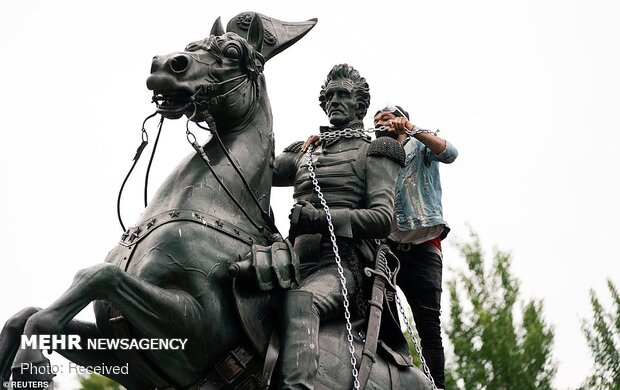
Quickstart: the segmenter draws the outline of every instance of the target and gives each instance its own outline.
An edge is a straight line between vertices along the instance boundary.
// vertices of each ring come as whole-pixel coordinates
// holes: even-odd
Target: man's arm
[[[442,153],[446,150],[447,145],[447,141],[431,133],[417,133],[412,136],[421,142],[430,149],[433,154],[438,155]],[[413,131],[413,126],[412,124],[412,128],[407,130]]]
[[[435,153],[429,146],[429,148],[433,154],[436,160],[447,164],[451,163],[456,159],[458,155],[458,151],[451,143],[432,134],[426,134],[422,133],[418,135],[430,135],[443,141],[445,146],[443,150],[439,153]],[[420,142],[424,143],[428,148],[428,144],[423,141]],[[418,137],[415,138],[419,139]]]
[[[423,132],[415,134],[412,136],[428,147],[438,161],[445,163],[452,163],[458,155],[457,149],[445,139],[439,137],[432,133]],[[410,131],[414,131],[414,125],[404,117],[398,117],[389,121],[399,135],[398,141],[402,141],[407,137],[406,130]]]

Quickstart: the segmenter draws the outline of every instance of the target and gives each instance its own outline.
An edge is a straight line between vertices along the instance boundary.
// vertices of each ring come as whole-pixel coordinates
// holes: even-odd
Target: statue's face
[[[330,81],[325,90],[325,100],[326,98],[325,110],[329,118],[331,124],[335,126],[343,126],[357,118],[356,107],[357,109],[357,103],[354,92],[354,85],[352,81],[347,79],[341,79],[339,80]]]

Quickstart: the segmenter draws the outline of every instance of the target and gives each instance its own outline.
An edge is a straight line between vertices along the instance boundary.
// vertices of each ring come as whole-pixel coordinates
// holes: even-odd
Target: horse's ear
[[[214,23],[211,29],[210,35],[219,36],[223,35],[225,32],[221,21],[221,17],[218,17]]]
[[[264,35],[264,29],[263,24],[261,18],[258,14],[254,14],[252,21],[249,28],[248,35],[248,42],[253,46],[256,51],[261,52],[263,43]]]

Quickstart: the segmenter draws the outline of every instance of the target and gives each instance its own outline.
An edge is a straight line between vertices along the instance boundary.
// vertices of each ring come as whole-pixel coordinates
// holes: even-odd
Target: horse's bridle
[[[257,223],[253,219],[239,202],[217,174],[203,148],[197,141],[195,136],[189,129],[189,122],[197,115],[198,108],[203,102],[208,106],[200,111],[208,127],[195,123],[199,128],[210,131],[217,139],[221,149],[235,170],[259,211],[264,222],[271,233],[279,235],[279,232],[272,217],[263,209],[240,169],[229,154],[218,133],[215,122],[209,110],[223,103],[224,99],[238,90],[252,79],[248,74],[241,74],[217,83],[211,83],[201,86],[191,98],[191,102],[194,106],[194,112],[188,119],[186,125],[186,138],[208,168],[218,183],[253,226],[261,233],[265,233],[265,228]],[[142,125],[142,141],[135,154],[132,165],[121,186],[117,201],[117,213],[122,229],[126,230],[121,217],[120,205],[123,189],[136,164],[148,142],[148,134],[145,129],[146,122],[158,113],[147,116]],[[159,123],[157,136],[145,177],[144,200],[145,208],[147,205],[147,194],[150,169],[158,142],[164,119],[163,115]],[[225,93],[215,95],[208,100],[205,99],[224,85],[241,78],[245,79]],[[253,114],[256,108],[254,107],[244,116],[243,123],[249,115]],[[259,89],[256,83],[256,99],[258,102]]]
[[[192,97],[192,104],[196,105],[197,99],[200,95],[204,93],[205,97],[210,96],[214,96],[206,102],[207,108],[212,108],[222,103],[223,99],[227,97],[239,89],[243,85],[250,81],[250,77],[246,74],[240,74],[242,75],[235,76],[220,82],[214,83],[210,83],[202,85],[198,90]],[[226,92],[214,95],[223,86],[233,81],[237,80],[243,78],[245,79]]]

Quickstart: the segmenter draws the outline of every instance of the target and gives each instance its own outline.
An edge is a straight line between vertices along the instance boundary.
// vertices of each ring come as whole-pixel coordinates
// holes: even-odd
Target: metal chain
[[[406,325],[408,333],[414,345],[416,352],[418,355],[423,368],[423,370],[429,381],[433,390],[438,390],[434,380],[430,372],[430,370],[422,353],[422,350],[419,342],[412,329],[409,321],[405,313],[405,311],[401,301],[396,292],[395,298],[398,308],[403,320]],[[389,279],[392,280],[392,271],[388,268]]]
[[[322,141],[327,141],[342,138],[363,138],[361,137],[370,138],[366,133],[372,133],[378,129],[374,129],[376,128],[370,129],[353,129],[347,128],[345,129],[335,130],[321,133],[318,138]]]
[[[421,128],[417,126],[414,125],[413,129],[411,130],[405,130],[405,132],[408,136],[412,136],[423,133],[432,134],[436,136],[439,132],[440,130],[438,129],[434,132],[430,130]]]
[[[349,345],[349,351],[351,355],[350,361],[352,368],[352,373],[354,381],[353,385],[356,390],[360,390],[360,385],[358,377],[357,361],[355,355],[355,349],[353,341],[352,327],[350,317],[348,294],[342,263],[340,258],[330,211],[322,193],[312,163],[312,154],[313,146],[310,146],[306,153],[307,164],[313,186],[320,200],[320,202],[326,214],[331,241],[341,285],[341,293],[343,297],[343,303],[345,314],[347,337]]]
[[[387,131],[389,127],[385,126],[381,126],[377,128],[363,129],[353,129],[349,128],[337,130],[330,131],[319,134],[319,139],[322,141],[328,141],[337,139],[342,138],[367,138],[367,139],[371,138],[367,135],[379,130]],[[418,134],[425,133],[436,135],[440,130],[433,131],[415,126],[412,130],[405,130],[405,133],[409,136],[413,136]]]

